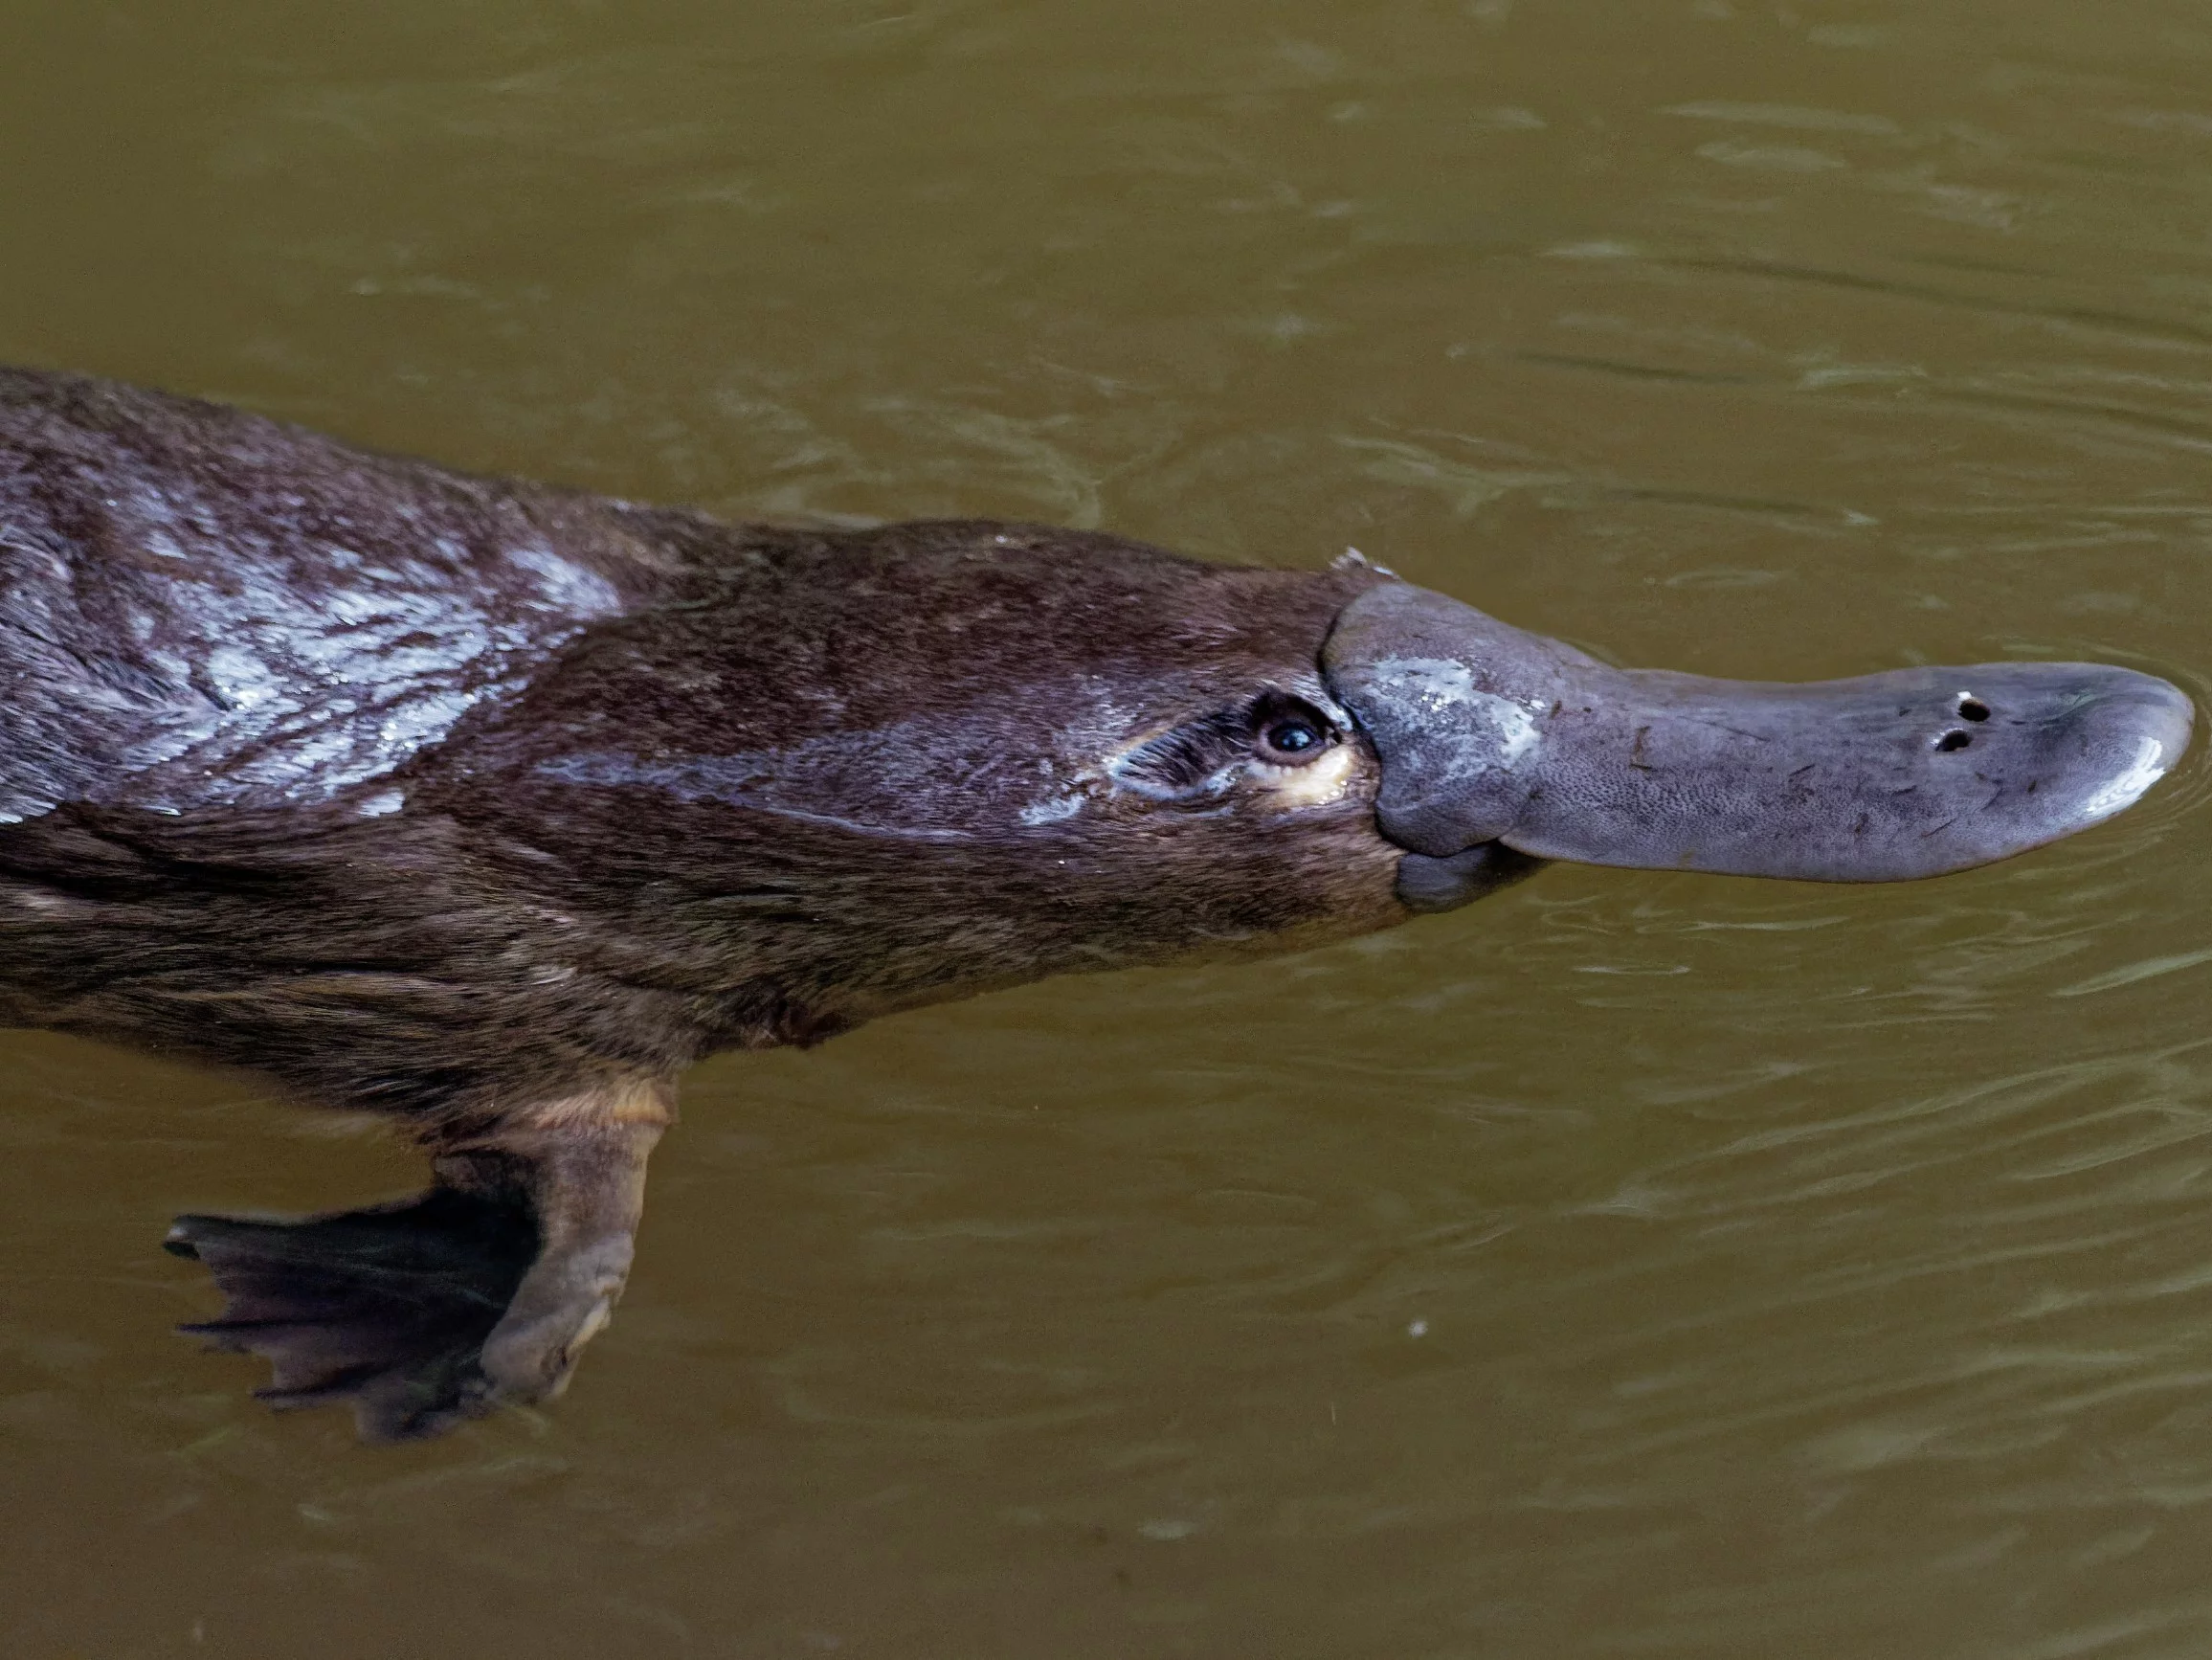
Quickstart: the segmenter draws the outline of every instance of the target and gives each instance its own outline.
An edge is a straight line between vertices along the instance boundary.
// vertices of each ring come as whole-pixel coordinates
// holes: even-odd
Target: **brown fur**
[[[360,454],[322,437],[234,411],[73,377],[0,372],[0,1018],[254,1069],[302,1100],[396,1113],[437,1154],[438,1187],[416,1203],[275,1225],[183,1218],[170,1248],[204,1259],[232,1301],[207,1336],[270,1357],[282,1402],[349,1397],[369,1435],[428,1434],[500,1399],[553,1395],[622,1289],[649,1152],[672,1114],[674,1075],[716,1048],[814,1043],[878,1015],[1057,973],[1296,946],[1400,921],[1399,853],[1375,828],[1376,756],[1324,684],[1319,655],[1337,612],[1381,575],[1363,568],[1308,573],[1214,567],[1106,535],[971,521],[834,532],[741,526]]]
[[[47,676],[54,712],[21,748],[63,752],[37,781],[76,783],[73,796],[0,834],[0,1016],[261,1069],[302,1097],[455,1122],[635,1075],[666,1075],[718,1047],[812,1042],[883,1012],[1063,971],[1294,943],[1396,922],[1396,852],[1372,827],[1373,757],[1336,802],[1274,812],[1261,790],[1179,804],[1119,790],[1098,769],[1116,751],[1276,689],[1327,705],[1315,662],[1332,616],[1373,572],[1295,573],[1211,567],[1107,536],[986,523],[926,523],[837,533],[734,527],[364,456],[276,422],[101,384],[17,375],[0,399],[0,459],[13,461],[15,509],[0,487],[0,619],[41,630],[113,680],[148,673],[147,637],[188,664],[222,644],[230,615],[201,593],[147,590],[157,534],[207,589],[221,589],[241,547],[277,550],[260,611],[311,637],[351,592],[314,553],[336,545],[413,558],[415,572],[539,629],[446,735],[338,790],[301,775],[228,794],[204,782],[271,751],[266,734],[201,740],[186,788],[178,762],[128,768],[128,743],[155,722],[135,709],[96,720]],[[525,543],[610,581],[621,609],[578,624],[513,589],[500,550]],[[58,551],[79,603],[57,632],[31,551]],[[1043,780],[1082,803],[1063,820],[1024,824]],[[362,818],[363,796],[403,790],[403,810]],[[749,786],[725,761],[785,771]],[[442,671],[441,686],[484,674],[474,662]]]

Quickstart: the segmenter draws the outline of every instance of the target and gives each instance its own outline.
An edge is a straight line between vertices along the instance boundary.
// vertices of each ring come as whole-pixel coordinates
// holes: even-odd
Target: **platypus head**
[[[1181,813],[1316,814],[1351,799],[1373,813],[1374,830],[1398,853],[1396,897],[1411,910],[1446,909],[1491,891],[1551,861],[1840,882],[1886,882],[1935,876],[2005,858],[2088,828],[2128,807],[2178,762],[2190,740],[2192,703],[2167,681],[2104,664],[2023,662],[1918,668],[1810,684],[1751,683],[1613,667],[1561,642],[1508,626],[1458,600],[1377,573],[1332,616],[1317,656],[1320,684],[1290,662],[1237,701],[1147,734],[1118,751],[1104,771],[1117,791]],[[1354,557],[1337,575],[1373,571]]]

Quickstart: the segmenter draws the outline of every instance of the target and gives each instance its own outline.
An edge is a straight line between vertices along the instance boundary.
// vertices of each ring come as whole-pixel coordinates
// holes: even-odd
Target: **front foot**
[[[223,1351],[259,1355],[272,1364],[272,1381],[257,1395],[279,1408],[349,1402],[364,1441],[384,1442],[435,1436],[491,1409],[505,1391],[483,1368],[482,1353],[538,1254],[537,1228],[526,1207],[441,1186],[412,1200],[287,1222],[195,1216],[178,1218],[165,1243],[169,1252],[204,1263],[227,1302],[219,1318],[180,1328]]]
[[[603,1097],[583,1097],[443,1143],[436,1162],[437,1185],[414,1200],[286,1223],[189,1216],[173,1224],[166,1248],[205,1263],[228,1302],[219,1319],[181,1328],[226,1350],[260,1355],[273,1364],[272,1384],[257,1393],[279,1407],[350,1401],[362,1438],[376,1442],[435,1436],[507,1402],[547,1402],[566,1389],[583,1346],[606,1324],[626,1281],[641,1209],[646,1160],[666,1118],[664,1094],[644,1098],[659,1116],[638,1110],[636,1092],[614,1098],[622,1112],[595,1116],[584,1110]]]

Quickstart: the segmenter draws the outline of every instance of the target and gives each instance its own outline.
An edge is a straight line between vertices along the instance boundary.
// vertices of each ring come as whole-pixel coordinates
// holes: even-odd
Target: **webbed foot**
[[[219,1318],[180,1328],[222,1350],[258,1355],[272,1363],[272,1380],[257,1396],[282,1408],[349,1401],[363,1439],[377,1442],[435,1436],[492,1408],[504,1391],[485,1374],[482,1352],[539,1251],[538,1228],[526,1205],[440,1185],[411,1200],[286,1222],[203,1216],[179,1217],[165,1243],[169,1252],[203,1262],[227,1301]]]
[[[626,1281],[641,1209],[646,1160],[669,1114],[664,1091],[583,1095],[438,1144],[436,1187],[412,1200],[289,1222],[187,1216],[173,1224],[166,1248],[205,1263],[228,1302],[220,1318],[181,1328],[226,1350],[259,1355],[273,1364],[272,1383],[257,1394],[280,1407],[350,1401],[362,1437],[372,1442],[435,1436],[503,1403],[547,1401],[565,1389],[583,1346],[606,1324]]]

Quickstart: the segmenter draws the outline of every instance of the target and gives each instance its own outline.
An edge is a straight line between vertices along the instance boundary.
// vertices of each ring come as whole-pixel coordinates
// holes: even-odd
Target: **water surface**
[[[271,1417],[247,1398],[255,1368],[167,1335],[215,1299],[157,1244],[179,1210],[328,1208],[411,1189],[417,1165],[377,1133],[278,1106],[241,1083],[40,1035],[0,1035],[0,1645],[11,1655],[1213,1657],[2201,1657],[2212,1639],[2212,813],[2197,765],[2121,820],[2056,849],[1938,884],[1862,890],[1562,868],[1470,910],[1275,964],[1070,980],[885,1021],[814,1053],[720,1059],[686,1081],[685,1122],[658,1156],[640,1268],[568,1400],[415,1448],[359,1450],[340,1414]],[[1619,662],[1787,679],[1989,658],[2098,657],[2212,684],[2212,16],[2169,0],[1250,4],[390,0],[375,9],[23,2],[0,60],[0,355],[228,397],[387,447],[735,514],[1002,514],[1107,527],[1212,555],[1316,565],[1346,547]]]

